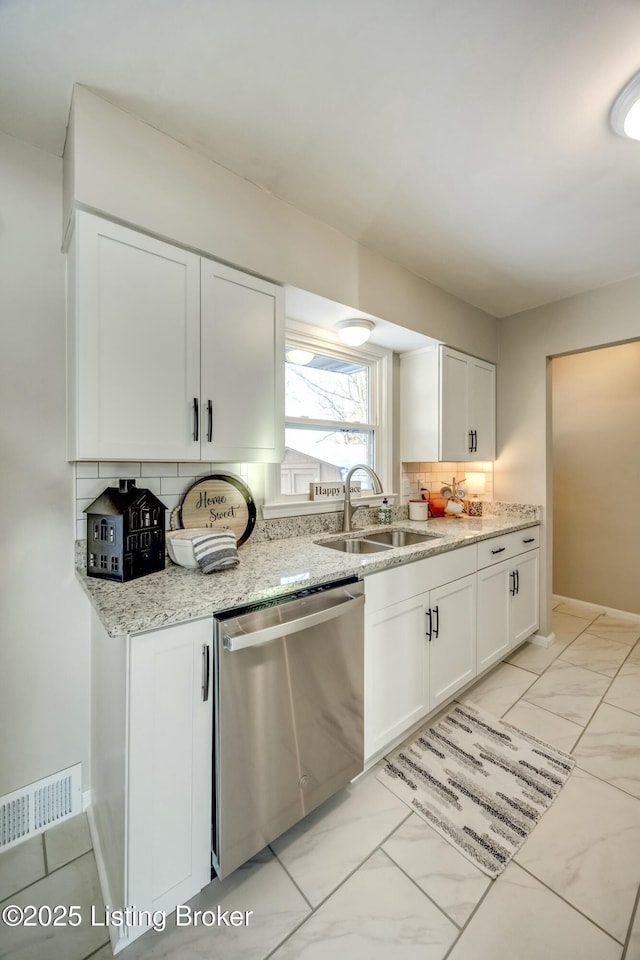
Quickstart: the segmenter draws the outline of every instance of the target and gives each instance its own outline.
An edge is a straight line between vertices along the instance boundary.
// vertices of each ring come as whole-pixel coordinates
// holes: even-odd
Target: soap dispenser
[[[390,525],[392,521],[392,511],[387,498],[385,497],[379,510],[379,520],[381,524],[386,525]]]

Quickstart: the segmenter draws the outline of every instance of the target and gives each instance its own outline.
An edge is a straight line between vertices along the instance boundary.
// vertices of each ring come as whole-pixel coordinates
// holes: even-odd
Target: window
[[[117,557],[113,556],[112,558],[111,556],[111,571],[114,572],[118,572],[119,568],[119,561]]]
[[[267,500],[271,503],[302,504],[309,499],[310,484],[317,481],[342,482],[351,467],[358,463],[365,463],[374,469],[388,490],[388,459],[386,444],[390,431],[386,430],[382,412],[388,413],[385,403],[387,370],[390,365],[390,353],[375,347],[356,349],[304,332],[299,327],[287,336],[285,366],[285,454],[283,463],[275,468],[270,476]],[[352,479],[361,481],[363,490],[371,489],[370,477],[363,472]],[[315,509],[323,509],[316,500]]]

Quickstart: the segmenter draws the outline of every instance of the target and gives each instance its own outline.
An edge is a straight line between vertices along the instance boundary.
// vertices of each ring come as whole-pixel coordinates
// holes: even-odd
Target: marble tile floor
[[[640,960],[640,623],[609,616],[594,606],[558,601],[553,613],[556,641],[548,648],[525,644],[463,696],[575,755],[577,765],[564,789],[502,875],[493,882],[448,844],[368,772],[223,882],[214,881],[189,903],[192,908],[254,911],[247,927],[178,927],[170,916],[164,931],[150,931],[121,955],[127,960],[252,960],[488,960]],[[79,903],[88,918],[91,904],[103,909],[87,822],[82,815],[0,855],[0,909],[8,905]],[[107,960],[112,955],[105,929],[84,921],[79,928],[10,929],[0,924],[0,957],[9,960]]]

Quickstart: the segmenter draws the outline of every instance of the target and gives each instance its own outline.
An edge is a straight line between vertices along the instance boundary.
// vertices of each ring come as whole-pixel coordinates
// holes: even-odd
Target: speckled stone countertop
[[[200,571],[173,565],[169,559],[165,570],[123,584],[86,576],[85,568],[85,544],[78,541],[76,556],[78,578],[110,636],[139,632],[204,617],[225,609],[290,593],[303,588],[354,575],[361,578],[367,574],[438,554],[504,533],[526,528],[540,522],[539,509],[533,507],[480,517],[440,518],[422,522],[402,520],[393,523],[391,527],[439,535],[421,544],[390,549],[371,554],[348,554],[322,546],[320,542],[335,539],[339,534],[316,534],[259,542],[248,541],[239,548],[240,564],[235,569],[206,575]],[[353,531],[349,536],[363,535],[365,529],[370,532],[390,528],[377,525]]]

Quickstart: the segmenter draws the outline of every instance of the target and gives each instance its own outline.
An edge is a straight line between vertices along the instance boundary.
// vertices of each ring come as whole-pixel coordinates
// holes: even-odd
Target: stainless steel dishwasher
[[[354,578],[300,591],[292,596],[224,612],[215,617],[214,667],[213,826],[212,833],[213,865],[217,875],[223,878],[350,781],[363,770],[364,586]]]

